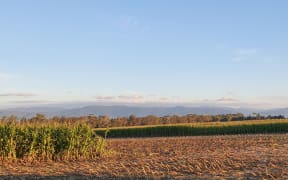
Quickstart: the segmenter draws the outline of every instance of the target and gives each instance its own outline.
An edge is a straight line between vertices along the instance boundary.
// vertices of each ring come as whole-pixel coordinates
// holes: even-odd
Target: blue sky
[[[283,107],[288,106],[288,86],[287,82],[288,72],[288,22],[288,2],[284,0],[274,1],[256,0],[252,1],[246,0],[224,1],[156,0],[134,1],[130,0],[80,1],[66,0],[58,1],[54,0],[44,1],[12,1],[0,1],[0,107],[22,104],[73,102],[161,103],[204,104],[212,104],[240,106],[269,107]]]

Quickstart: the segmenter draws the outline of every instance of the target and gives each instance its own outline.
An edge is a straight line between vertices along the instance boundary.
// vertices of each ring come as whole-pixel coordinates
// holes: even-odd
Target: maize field
[[[212,135],[224,135],[247,134],[256,134],[279,133],[288,133],[288,119],[284,120],[274,120],[244,121],[226,122],[194,123],[167,125],[144,126],[132,127],[111,128],[108,133],[108,137],[112,138],[135,137],[159,137],[182,136],[189,136]],[[104,135],[106,131],[105,129],[95,129],[96,133],[100,135]]]
[[[63,125],[51,126],[53,125],[43,126],[26,126],[9,123],[0,125],[0,157],[2,161],[17,160],[33,161],[66,160],[92,159],[102,155],[104,151],[106,142],[104,138],[96,135],[94,131],[89,127],[84,125],[77,125],[68,127]]]

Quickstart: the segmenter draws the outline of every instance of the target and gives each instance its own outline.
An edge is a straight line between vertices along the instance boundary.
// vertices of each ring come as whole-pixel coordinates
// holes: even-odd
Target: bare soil
[[[108,140],[108,148],[113,149],[114,153],[109,156],[89,161],[51,162],[37,162],[33,163],[15,162],[0,162],[0,179],[288,179],[288,134],[275,135],[256,135],[222,136],[181,137],[165,138],[149,138],[127,139],[112,139]]]

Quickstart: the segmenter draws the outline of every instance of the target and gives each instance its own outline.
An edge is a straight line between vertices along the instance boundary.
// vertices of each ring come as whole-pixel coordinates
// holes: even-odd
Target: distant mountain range
[[[246,115],[252,114],[254,112],[259,113],[262,115],[283,115],[288,118],[288,108],[263,110],[262,109],[242,108],[218,107],[203,106],[199,107],[186,107],[182,106],[168,107],[148,107],[126,106],[116,105],[110,106],[94,105],[92,106],[88,106],[77,108],[72,108],[66,109],[62,107],[40,107],[20,108],[0,109],[0,117],[5,116],[14,115],[20,117],[32,117],[38,113],[44,114],[48,117],[57,116],[68,116],[66,117],[75,116],[83,116],[91,114],[100,115],[108,115],[111,117],[119,117],[128,116],[132,114],[141,117],[141,116],[154,115],[158,116],[175,115],[200,114],[198,115],[205,114],[214,115],[219,114],[242,113]]]

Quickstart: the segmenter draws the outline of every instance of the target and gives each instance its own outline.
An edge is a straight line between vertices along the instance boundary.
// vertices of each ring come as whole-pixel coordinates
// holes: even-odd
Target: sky
[[[288,58],[288,1],[284,0],[275,1],[261,0],[221,0],[217,1],[211,0],[147,0],[143,1],[123,0],[66,0],[32,1],[11,0],[0,2],[0,108],[10,106],[76,102],[156,104],[207,104],[233,106],[274,107],[288,107]]]

